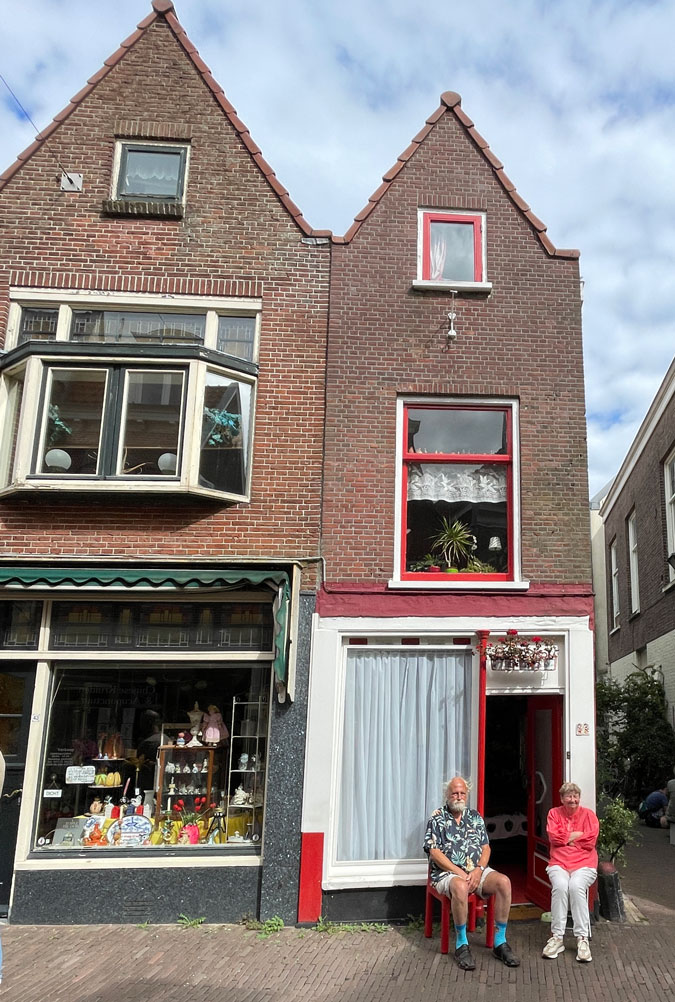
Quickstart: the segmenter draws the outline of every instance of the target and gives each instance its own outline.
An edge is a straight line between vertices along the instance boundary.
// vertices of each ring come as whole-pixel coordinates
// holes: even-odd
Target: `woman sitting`
[[[562,806],[551,809],[548,814],[547,829],[550,845],[550,860],[547,871],[552,886],[551,907],[551,936],[543,950],[543,957],[554,959],[565,950],[564,937],[569,905],[572,913],[574,934],[577,939],[577,962],[590,962],[592,958],[589,944],[590,932],[590,919],[588,905],[588,890],[596,880],[598,859],[596,846],[599,830],[599,822],[594,812],[580,805],[580,789],[575,783],[563,783],[559,791]]]

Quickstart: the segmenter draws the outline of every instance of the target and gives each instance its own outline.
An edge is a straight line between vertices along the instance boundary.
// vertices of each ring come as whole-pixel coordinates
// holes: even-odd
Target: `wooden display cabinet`
[[[204,811],[213,801],[218,802],[220,795],[218,783],[222,771],[224,747],[203,745],[194,747],[171,745],[161,745],[158,750],[158,767],[155,794],[155,820],[159,821],[162,816],[170,813],[177,799],[182,799],[187,810],[193,810],[195,797],[206,797]],[[193,792],[185,792],[185,788],[192,788]],[[194,771],[195,764],[198,771]]]

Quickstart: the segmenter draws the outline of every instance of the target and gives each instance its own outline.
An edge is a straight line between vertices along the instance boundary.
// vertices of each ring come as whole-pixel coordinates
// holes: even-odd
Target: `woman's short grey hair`
[[[560,788],[559,792],[560,798],[569,793],[575,793],[580,796],[581,795],[581,791],[580,787],[576,784],[571,782],[564,782]]]

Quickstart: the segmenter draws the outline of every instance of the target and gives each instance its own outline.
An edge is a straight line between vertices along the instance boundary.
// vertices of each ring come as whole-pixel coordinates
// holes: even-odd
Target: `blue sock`
[[[494,947],[498,947],[506,941],[506,933],[507,923],[503,923],[496,921],[495,926]]]
[[[468,940],[466,932],[466,924],[461,925],[456,925],[455,929],[456,933],[456,950],[463,945],[468,945]]]

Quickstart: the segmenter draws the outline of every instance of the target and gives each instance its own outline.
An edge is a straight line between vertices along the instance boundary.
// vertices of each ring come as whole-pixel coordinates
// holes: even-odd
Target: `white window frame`
[[[639,582],[638,559],[638,549],[636,515],[635,509],[629,516],[627,522],[627,528],[629,559],[630,594],[631,606],[631,613],[636,615],[640,610]]]
[[[168,203],[185,206],[190,163],[191,144],[186,142],[161,141],[142,139],[127,138],[116,140],[114,153],[111,183],[111,199],[118,202],[150,202],[158,204]],[[181,197],[141,195],[128,195],[119,193],[122,160],[124,151],[131,147],[156,148],[160,150],[176,150],[184,154],[182,184]]]
[[[5,343],[6,352],[18,347],[18,340],[21,327],[21,309],[30,307],[58,309],[59,313],[55,339],[39,342],[46,346],[55,342],[69,342],[73,309],[90,309],[158,313],[162,312],[200,314],[205,315],[204,348],[217,352],[218,332],[218,320],[220,316],[252,316],[256,319],[252,357],[252,363],[257,363],[260,331],[262,303],[261,298],[229,297],[199,297],[149,294],[141,293],[96,292],[72,290],[28,289],[14,287],[10,291],[10,308]],[[82,343],[73,341],[74,346]]]
[[[519,401],[500,398],[482,397],[436,397],[402,396],[397,399],[396,432],[395,510],[393,548],[393,573],[387,585],[392,589],[457,590],[487,591],[494,590],[528,590],[530,582],[522,577],[520,474]],[[402,580],[402,549],[400,542],[402,534],[403,478],[403,444],[404,408],[421,404],[443,407],[507,407],[511,408],[512,448],[512,489],[510,519],[513,556],[513,577],[509,580],[452,580],[455,575],[446,575],[444,581],[406,580]]]
[[[675,448],[666,458],[663,465],[666,514],[666,520],[667,536],[666,540],[667,550],[666,555],[667,557],[675,553]],[[675,582],[675,568],[668,563],[669,573],[669,582]]]
[[[620,624],[619,576],[617,545],[617,541],[615,537],[610,544],[609,551],[610,561],[611,609],[610,632],[618,629]]]
[[[487,245],[486,212],[452,209],[437,209],[429,207],[418,208],[417,271],[417,276],[412,284],[414,288],[444,291],[464,291],[478,293],[489,293],[492,289],[492,283],[487,280]],[[480,249],[481,265],[481,271],[480,280],[469,281],[451,280],[434,280],[424,277],[424,265],[425,229],[426,221],[430,216],[439,217],[447,216],[449,222],[455,221],[459,217],[464,217],[468,220],[479,220],[481,245]]]
[[[96,357],[81,354],[81,343],[69,341],[73,308],[86,308],[134,311],[204,313],[205,319],[204,348],[217,352],[218,317],[222,315],[254,316],[256,320],[254,355],[257,359],[262,303],[261,299],[172,296],[120,293],[93,293],[88,291],[14,288],[10,290],[10,312],[7,335],[7,351],[17,347],[17,343],[22,307],[50,307],[59,309],[56,337],[49,341],[41,341],[30,356],[5,369],[4,377],[23,373],[24,383],[11,482],[0,490],[0,498],[25,488],[49,490],[160,493],[174,494],[187,492],[220,499],[249,502],[251,493],[253,443],[254,438],[257,377],[227,364],[229,356],[218,352],[221,362],[163,357],[161,345],[147,360],[147,368],[179,366],[187,371],[187,392],[181,442],[184,459],[180,476],[163,480],[136,478],[121,481],[50,476],[46,480],[31,472],[33,450],[40,421],[43,367],[53,365],[85,364],[91,367],[115,365],[144,368],[138,357],[124,354],[124,345],[101,345]],[[201,407],[208,368],[251,387],[251,416],[248,443],[246,449],[248,477],[245,494],[234,494],[199,485],[200,450],[198,440],[202,420]],[[13,398],[4,378],[0,382],[0,428],[4,426],[11,411]],[[72,351],[63,355],[50,355],[50,346],[64,342],[72,346]],[[4,463],[8,461],[7,444],[2,455]]]

